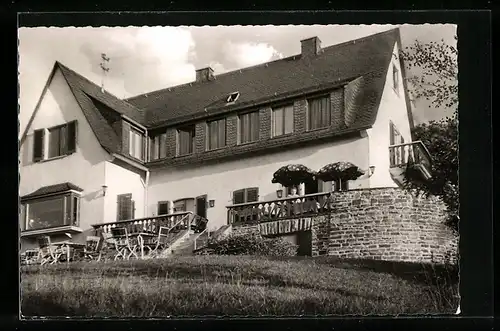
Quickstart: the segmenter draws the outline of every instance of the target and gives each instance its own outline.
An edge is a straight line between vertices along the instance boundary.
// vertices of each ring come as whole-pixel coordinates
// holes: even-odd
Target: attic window
[[[229,94],[226,100],[227,103],[233,103],[237,100],[239,96],[239,92],[234,92],[230,94]]]

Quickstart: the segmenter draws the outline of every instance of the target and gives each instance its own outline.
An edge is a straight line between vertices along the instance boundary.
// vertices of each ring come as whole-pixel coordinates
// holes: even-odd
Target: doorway
[[[195,202],[196,206],[195,207],[196,214],[204,218],[207,218],[207,195],[204,195],[196,197]]]
[[[317,180],[311,180],[304,183],[304,194],[312,194],[319,193],[319,181]]]

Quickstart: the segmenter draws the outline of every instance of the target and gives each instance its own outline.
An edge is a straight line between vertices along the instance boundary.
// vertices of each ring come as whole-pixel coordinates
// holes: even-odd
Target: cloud
[[[246,42],[240,43],[236,43],[229,41],[224,44],[223,48],[226,55],[226,59],[231,63],[233,63],[238,67],[243,67],[255,65],[276,59],[283,58],[283,54],[279,52],[272,46],[266,43],[250,43]]]
[[[105,53],[111,59],[107,65],[110,69],[104,80],[105,89],[122,98],[191,81],[195,79],[195,68],[191,61],[196,59],[194,38],[188,28],[164,27],[139,28],[135,27],[101,28],[22,28],[18,29],[19,45],[20,120],[22,132],[39,98],[50,71],[55,61],[59,61],[97,84],[101,84],[102,72],[99,65],[101,61],[101,53]]]

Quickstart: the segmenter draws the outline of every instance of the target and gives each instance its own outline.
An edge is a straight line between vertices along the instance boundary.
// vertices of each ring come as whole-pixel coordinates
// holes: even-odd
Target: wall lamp
[[[375,170],[375,166],[371,166],[369,167],[368,176],[370,177],[372,176]]]
[[[209,207],[212,208],[214,207],[215,203],[215,201],[213,200],[209,200]]]
[[[276,191],[277,197],[278,199],[279,197],[279,199],[283,197],[283,191],[284,190],[280,189]]]
[[[106,192],[108,187],[107,185],[102,185],[103,196],[106,196]]]

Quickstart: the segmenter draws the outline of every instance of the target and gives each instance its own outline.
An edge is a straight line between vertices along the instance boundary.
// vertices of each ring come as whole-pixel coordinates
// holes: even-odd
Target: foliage
[[[431,165],[432,178],[428,181],[418,181],[411,172],[406,172],[405,188],[409,190],[413,190],[420,194],[437,196],[442,198],[448,209],[449,217],[449,223],[454,229],[458,229],[459,208],[458,173],[459,168],[458,159],[458,131],[457,120],[456,117],[438,121],[433,121],[416,126],[413,131],[415,139],[422,141],[429,151],[432,158],[432,167]]]
[[[440,121],[433,121],[416,126],[412,132],[415,140],[421,140],[429,151],[433,161],[432,168],[433,178],[428,182],[421,182],[415,179],[412,173],[407,170],[405,187],[418,193],[431,194],[442,198],[448,208],[449,218],[449,223],[454,229],[458,229],[459,211],[458,172],[458,66],[457,58],[458,54],[456,46],[450,45],[442,41],[423,44],[417,41],[402,52],[402,57],[409,69],[420,73],[408,78],[410,84],[416,98],[423,98],[430,101],[430,105],[437,108],[444,107],[453,109],[455,114]]]
[[[247,234],[243,235],[230,235],[218,240],[209,241],[207,248],[210,251],[214,254],[221,255],[252,255],[275,256],[295,256],[297,251],[297,246],[284,240],[281,238],[264,238],[259,235]]]
[[[425,280],[436,279],[435,274],[416,265],[410,269],[406,267],[402,269],[384,266],[376,267],[380,261],[371,261],[368,269],[362,261],[353,263],[328,257],[317,259],[295,257],[215,256],[184,256],[173,259],[136,260],[101,263],[83,263],[23,267],[21,271],[21,311],[24,316],[37,316],[132,317],[159,317],[189,315],[277,316],[356,314],[414,314],[455,313],[458,301],[458,284],[454,282],[445,283],[446,278],[439,282]],[[423,272],[429,275],[416,280],[409,276]]]
[[[401,52],[402,58],[410,71],[415,71],[420,73],[407,78],[412,88],[415,98],[419,99],[424,98],[432,103],[428,107],[434,106],[438,108],[443,107],[454,109],[456,114],[458,103],[458,54],[456,46],[445,43],[444,40],[438,42],[432,41],[428,43],[421,43],[417,40],[405,50]],[[457,36],[455,36],[455,41],[457,40]]]

